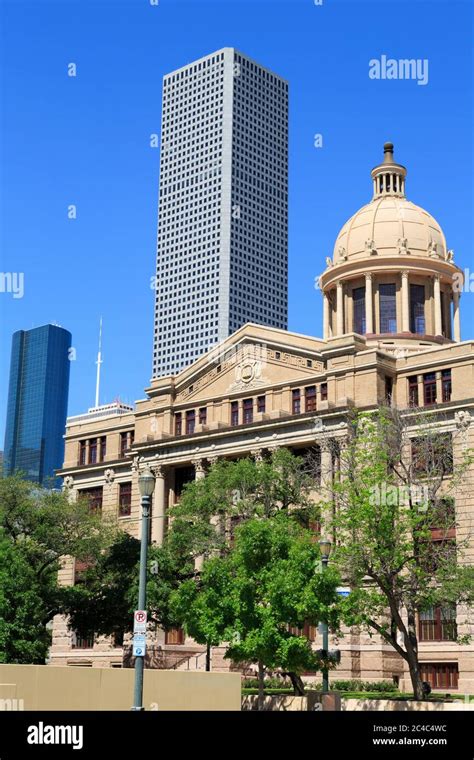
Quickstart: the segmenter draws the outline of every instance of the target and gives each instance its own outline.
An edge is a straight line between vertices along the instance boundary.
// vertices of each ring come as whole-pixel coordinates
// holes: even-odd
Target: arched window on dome
[[[380,333],[397,333],[396,302],[396,285],[390,283],[388,284],[380,284],[379,287],[380,313]]]
[[[353,306],[353,328],[355,332],[361,335],[366,334],[366,328],[365,291],[365,287],[353,288],[352,294]]]

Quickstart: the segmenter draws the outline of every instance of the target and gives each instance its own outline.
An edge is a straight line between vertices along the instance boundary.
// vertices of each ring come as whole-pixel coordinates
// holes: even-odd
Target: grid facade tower
[[[248,321],[287,329],[288,199],[288,86],[286,81],[232,48],[224,48],[165,76],[163,82],[163,92],[153,370],[153,377],[175,374]]]

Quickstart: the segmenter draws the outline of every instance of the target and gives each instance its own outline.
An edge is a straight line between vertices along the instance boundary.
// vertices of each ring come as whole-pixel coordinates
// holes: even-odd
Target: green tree
[[[357,413],[351,423],[351,436],[346,451],[341,453],[341,477],[333,484],[334,500],[322,507],[324,515],[336,515],[329,520],[337,540],[331,560],[354,590],[344,602],[346,624],[365,627],[370,634],[377,633],[407,662],[415,697],[423,700],[424,693],[418,654],[417,618],[419,611],[441,604],[471,605],[474,594],[474,568],[463,563],[465,541],[453,540],[456,524],[452,495],[461,487],[467,470],[472,464],[472,453],[464,449],[454,457],[450,439],[414,409],[403,412],[388,408],[372,413]],[[434,545],[432,541],[433,527],[438,531],[440,540]]]
[[[39,581],[33,568],[21,551],[4,535],[3,529],[0,529],[0,663],[44,663],[50,642],[50,634],[46,627],[52,602],[55,597],[55,576],[48,573]]]
[[[290,631],[295,628],[302,629],[305,623],[316,626],[321,621],[327,621],[333,629],[337,627],[338,617],[337,575],[334,569],[320,573],[319,548],[310,532],[287,514],[282,513],[272,517],[261,517],[248,520],[237,529],[233,549],[227,555],[212,558],[205,562],[198,582],[191,580],[183,582],[170,600],[178,618],[183,621],[188,632],[197,642],[215,645],[227,642],[226,657],[237,663],[252,662],[258,663],[260,688],[260,707],[263,699],[263,681],[265,669],[280,669],[289,675],[297,693],[303,693],[304,689],[300,674],[304,671],[314,671],[321,668],[322,660],[306,637]]]
[[[205,479],[194,481],[186,485],[178,505],[171,510],[172,524],[167,541],[173,554],[185,558],[202,556],[206,557],[229,551],[232,540],[232,526],[254,517],[271,517],[279,513],[291,513],[294,520],[307,527],[319,517],[319,508],[311,493],[312,479],[302,458],[295,456],[288,450],[283,448],[275,451],[269,458],[259,462],[246,458],[233,461],[220,461],[211,467]]]
[[[5,662],[44,662],[51,641],[47,626],[55,615],[63,612],[66,589],[58,584],[58,572],[65,556],[72,555],[85,562],[94,562],[113,539],[115,529],[107,525],[98,514],[92,513],[87,503],[82,500],[71,502],[66,493],[44,489],[17,476],[0,479],[0,529],[1,577],[0,590],[0,658]]]

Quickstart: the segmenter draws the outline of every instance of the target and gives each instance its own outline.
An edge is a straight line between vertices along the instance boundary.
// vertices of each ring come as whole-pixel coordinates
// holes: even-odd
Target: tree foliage
[[[236,530],[235,543],[231,552],[223,556],[211,558],[205,563],[198,583],[190,580],[183,583],[171,598],[178,618],[182,619],[190,635],[199,643],[216,645],[227,641],[226,657],[237,663],[256,662],[268,669],[280,669],[295,676],[304,671],[317,671],[321,666],[321,659],[302,630],[305,623],[316,626],[321,621],[327,621],[333,629],[337,627],[338,617],[337,575],[334,568],[322,573],[320,567],[319,548],[311,534],[289,515],[281,513],[273,517],[249,519]]]
[[[50,634],[47,626],[56,614],[63,612],[67,589],[58,583],[58,574],[65,556],[72,555],[86,562],[94,562],[113,539],[116,531],[101,520],[99,515],[91,513],[88,504],[83,501],[71,502],[65,493],[42,488],[17,476],[0,479],[0,657],[3,662],[44,663],[50,642]]]
[[[332,559],[353,589],[345,603],[345,620],[350,625],[362,625],[371,633],[378,632],[408,664],[415,695],[421,699],[423,692],[418,655],[417,616],[420,610],[447,603],[471,604],[474,594],[472,567],[463,565],[463,539],[456,532],[456,519],[453,507],[453,493],[459,489],[472,462],[472,453],[464,449],[453,458],[449,437],[413,410],[403,413],[387,408],[374,413],[356,414],[352,421],[351,436],[348,447],[341,457],[342,476],[333,484],[334,502],[324,507],[327,513],[335,514],[332,527],[338,540]],[[434,529],[438,540],[432,541]]]

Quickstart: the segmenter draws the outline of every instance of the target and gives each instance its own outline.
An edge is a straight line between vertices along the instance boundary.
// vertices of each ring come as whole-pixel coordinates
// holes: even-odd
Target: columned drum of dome
[[[342,228],[336,240],[332,259],[327,258],[327,267],[320,280],[324,301],[324,339],[350,333],[364,334],[369,344],[375,343],[387,350],[419,350],[427,346],[461,341],[458,287],[463,275],[454,262],[452,250],[448,250],[444,234],[439,224],[427,211],[408,200],[405,195],[406,168],[394,161],[392,143],[385,143],[383,162],[372,170],[373,199],[353,215]]]

